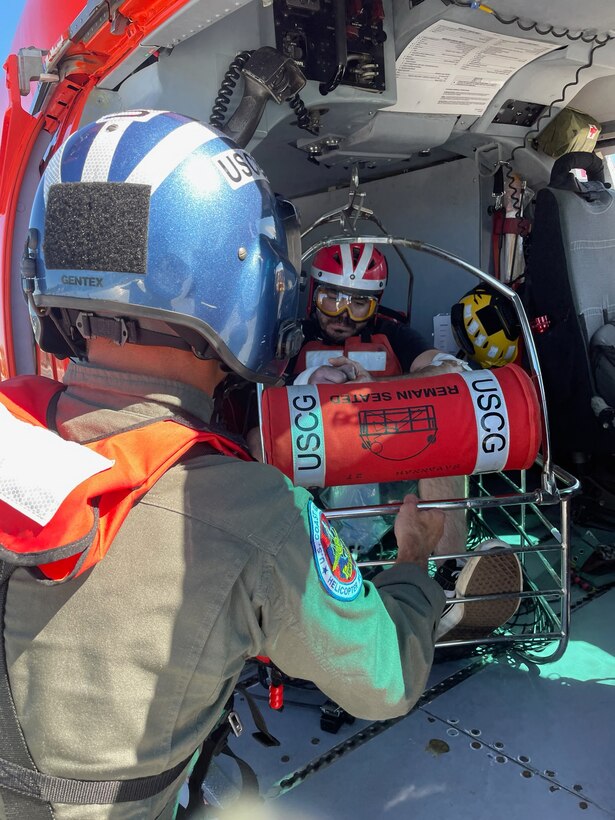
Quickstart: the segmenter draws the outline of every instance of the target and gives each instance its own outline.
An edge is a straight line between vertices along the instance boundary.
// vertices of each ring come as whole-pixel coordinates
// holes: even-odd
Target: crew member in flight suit
[[[177,794],[199,747],[215,727],[247,659],[266,654],[288,675],[310,680],[351,714],[371,720],[405,715],[423,692],[433,657],[435,629],[445,600],[442,590],[427,574],[427,558],[442,533],[442,513],[417,510],[415,497],[407,497],[395,522],[398,562],[373,583],[364,582],[352,556],[304,489],[295,489],[277,469],[253,461],[240,445],[209,425],[215,387],[232,371],[254,381],[276,382],[297,348],[298,260],[291,260],[283,219],[290,206],[274,196],[256,161],[216,130],[175,113],[142,111],[108,115],[76,132],[51,158],[34,201],[24,268],[24,286],[37,340],[44,349],[71,360],[61,387],[39,377],[19,377],[0,386],[0,402],[24,437],[35,431],[54,440],[22,452],[32,463],[17,505],[2,495],[0,580],[7,575],[3,636],[11,699],[27,749],[21,754],[0,707],[0,812],[31,819],[54,816],[57,820],[168,820],[175,815]],[[35,495],[54,500],[57,510],[47,524],[31,522],[40,512],[22,501]],[[69,489],[61,491],[50,479],[41,489],[38,465],[48,458]],[[85,534],[76,533],[76,497],[81,492],[91,499]],[[93,452],[106,461],[89,477],[71,475]],[[128,485],[128,504],[120,509],[116,487]],[[150,459],[164,464],[154,476]],[[35,546],[41,559],[32,565]]]

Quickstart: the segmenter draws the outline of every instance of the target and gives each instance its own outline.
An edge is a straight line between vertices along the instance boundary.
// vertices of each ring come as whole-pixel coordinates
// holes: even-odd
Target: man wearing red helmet
[[[465,363],[451,355],[430,347],[418,332],[407,324],[379,314],[380,300],[387,284],[388,270],[386,259],[376,246],[370,243],[347,243],[322,248],[314,257],[311,269],[311,311],[303,326],[305,341],[301,351],[288,369],[294,384],[341,383],[352,381],[376,381],[406,374],[410,377],[425,377],[469,369]],[[476,559],[469,561],[450,559],[438,565],[437,578],[449,597],[481,594],[486,591],[519,592],[521,588],[520,567],[515,555],[503,555],[489,560]],[[518,606],[517,600],[512,599],[451,606],[445,611],[437,637],[448,640],[464,637],[482,637],[510,619]],[[464,511],[449,511],[445,517],[444,533],[433,554],[438,555],[465,552],[467,533]],[[465,476],[419,480],[419,496],[424,499],[462,498],[467,496]],[[346,488],[329,488],[320,496],[323,503],[333,506],[353,506],[340,499],[347,498]],[[483,549],[501,545],[494,539],[478,547]],[[341,534],[351,543],[353,525]],[[466,620],[474,625],[475,631],[468,635]]]
[[[370,379],[401,375],[428,365],[439,351],[430,348],[419,334],[407,325],[378,315],[379,303],[387,283],[388,271],[385,257],[374,244],[338,244],[321,249],[314,258],[311,270],[313,311],[304,324],[305,345],[293,365],[294,383],[341,382],[363,378]]]

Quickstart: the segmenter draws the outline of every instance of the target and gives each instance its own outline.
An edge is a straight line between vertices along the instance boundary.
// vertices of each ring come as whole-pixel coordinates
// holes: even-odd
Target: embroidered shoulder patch
[[[340,601],[351,601],[357,598],[362,588],[362,576],[349,550],[324,514],[311,500],[308,505],[310,536],[317,571],[321,582],[328,594]]]

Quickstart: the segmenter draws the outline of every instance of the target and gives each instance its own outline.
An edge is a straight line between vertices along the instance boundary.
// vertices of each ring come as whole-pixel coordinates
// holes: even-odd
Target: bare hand
[[[324,365],[317,368],[311,375],[308,380],[309,384],[322,383],[331,383],[338,384],[353,381],[373,381],[373,377],[357,362],[344,356],[329,358],[330,365]]]
[[[332,366],[340,369],[350,374],[348,380],[357,382],[374,381],[374,378],[359,362],[344,356],[340,356],[329,360]]]
[[[351,380],[352,375],[350,371],[339,367],[328,365],[322,365],[315,370],[310,376],[308,380],[308,384],[326,383],[337,384],[341,384]],[[331,361],[336,361],[332,359]]]
[[[397,563],[414,563],[426,569],[428,558],[441,538],[444,526],[444,513],[439,510],[417,510],[418,499],[416,495],[410,494],[404,497],[403,504],[395,520],[394,530],[398,546]]]

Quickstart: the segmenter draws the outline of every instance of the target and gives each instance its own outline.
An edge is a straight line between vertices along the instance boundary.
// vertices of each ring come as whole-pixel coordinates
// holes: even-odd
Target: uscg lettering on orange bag
[[[467,384],[473,404],[475,414],[477,435],[477,457],[474,473],[490,472],[503,470],[508,459],[510,446],[510,427],[506,402],[500,384],[492,371],[475,372],[459,374]]]
[[[287,390],[290,418],[293,470],[293,482],[300,486],[324,486],[326,466],[324,435],[321,406],[317,386],[313,385],[290,385]]]

